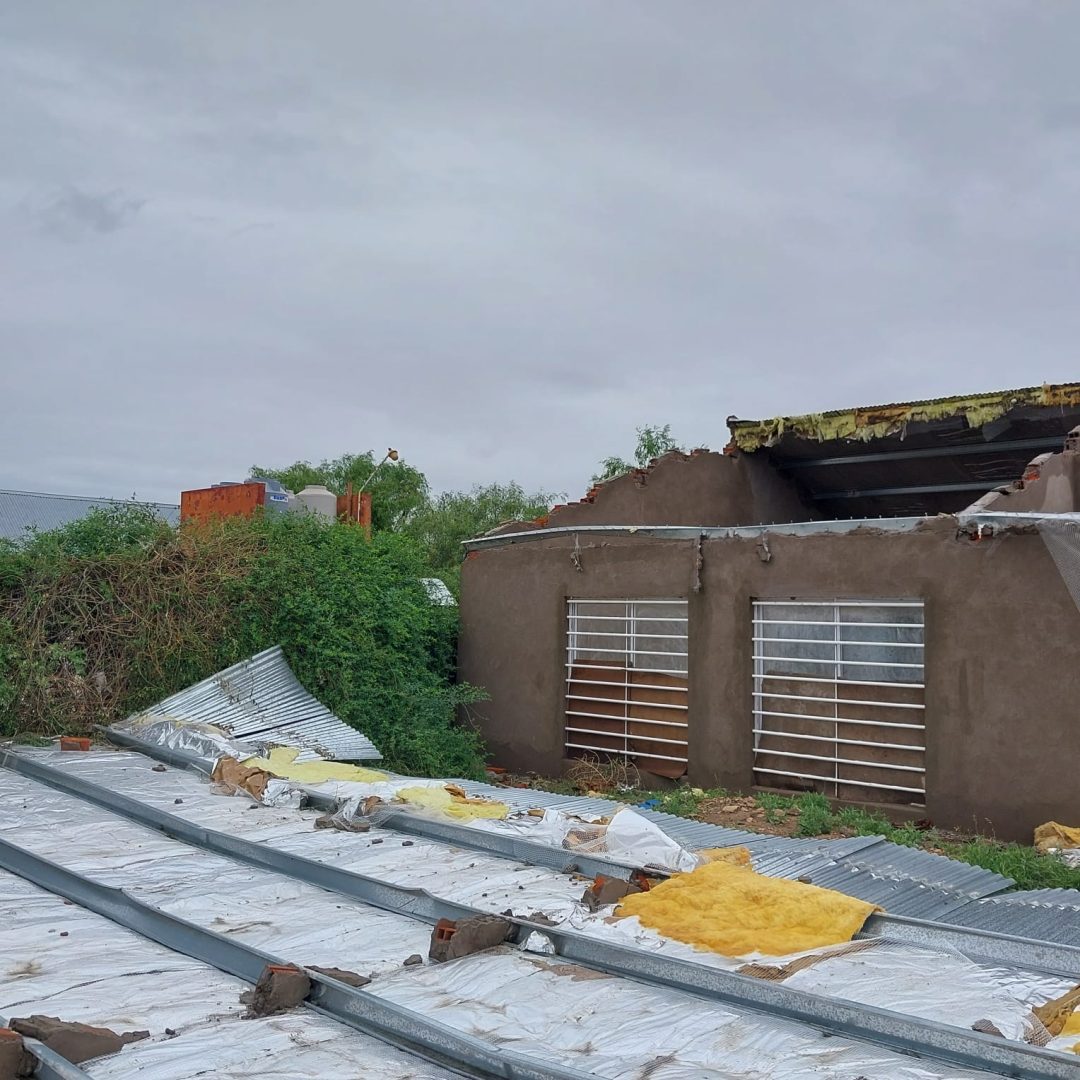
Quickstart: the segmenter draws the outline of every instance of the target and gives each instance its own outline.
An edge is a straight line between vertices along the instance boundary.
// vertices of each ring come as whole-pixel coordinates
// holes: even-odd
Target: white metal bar
[[[669,754],[642,754],[632,750],[611,750],[611,746],[587,746],[583,743],[566,743],[567,750],[590,750],[597,754],[616,754],[620,757],[645,757],[657,761],[678,761],[680,765],[686,765],[688,760],[684,757],[673,757]]]
[[[567,695],[581,698],[582,700],[625,701],[626,697],[593,698],[574,689],[575,687],[582,691],[595,687],[604,687],[660,691],[686,697],[688,688],[681,686],[661,686],[652,684],[636,683],[621,683],[601,682],[596,680],[567,677],[568,686]],[[686,705],[658,703],[658,707],[682,709],[687,709]]]
[[[799,701],[818,702],[830,704],[861,705],[876,707],[925,710],[925,705],[921,703],[895,703],[884,701],[875,701],[856,699],[845,699],[787,694],[779,692],[753,691],[751,696],[759,698],[774,698],[791,701]],[[848,685],[843,681],[837,682],[833,680],[828,680],[829,684]],[[908,684],[881,684],[889,686],[904,685]]]
[[[665,616],[639,615],[639,621],[646,622],[673,622],[685,624],[688,616]],[[627,622],[627,616],[611,615],[585,614],[577,613],[574,617],[595,621],[608,621]],[[857,624],[861,625],[873,625],[871,624]],[[913,624],[900,624],[904,626]]]
[[[610,733],[601,730],[568,726],[565,730],[577,733],[605,737],[613,737],[619,739],[629,739],[635,741],[645,741],[678,746],[687,746],[687,739],[668,739],[647,736],[630,733]]]
[[[689,726],[685,723],[647,719],[633,716],[612,718],[603,716],[604,714],[589,713],[571,710],[567,710],[567,715],[592,719],[614,719],[618,722],[640,724],[670,728],[686,731]]]
[[[883,608],[924,608],[923,601],[899,601],[885,600],[879,601],[831,600],[813,601],[775,600],[755,599],[754,603],[758,606],[807,607]]]
[[[830,784],[838,783],[847,786],[870,788],[898,792],[910,793],[925,796],[926,792],[924,788],[913,788],[896,785],[875,783],[867,781],[855,781],[843,780],[835,781],[832,777],[815,774],[798,773],[781,770],[762,768],[755,766],[753,771],[767,774],[795,778],[814,780]]]
[[[824,721],[830,723],[842,723],[876,727],[926,731],[925,724],[912,724],[829,716],[816,716],[807,714],[782,712],[759,709],[755,709],[755,714],[761,716],[770,716],[792,718],[802,720]]]
[[[850,627],[917,629],[925,629],[924,622],[903,622],[899,623],[881,622],[823,621],[790,618],[784,619],[766,619],[753,617],[753,623],[759,625],[789,625],[824,626],[833,627],[837,626]]]
[[[643,599],[637,598],[615,599],[600,599],[570,598],[568,602],[575,605],[626,604],[680,605],[686,609],[688,603],[686,599],[681,598],[659,599]]]
[[[775,674],[755,673],[754,677],[761,680],[768,679],[829,684],[834,686],[838,681],[834,678],[822,678],[803,675]],[[840,681],[845,686],[867,686],[912,689],[925,689],[924,683],[911,683],[883,682],[863,680],[844,679]],[[755,659],[764,659],[757,656]]]
[[[925,752],[925,746],[911,746],[903,744],[887,743],[848,739],[832,736],[817,736],[798,733],[780,732],[764,729],[755,728],[753,733],[757,735],[806,740],[821,741],[845,745],[862,746],[873,748],[882,748]],[[772,752],[759,748],[762,753]]]
[[[924,642],[859,641],[830,638],[794,638],[764,637],[754,636],[751,641],[763,643],[788,643],[806,645],[870,646],[888,648],[898,647],[903,648],[924,648]],[[801,659],[801,657],[791,657],[791,659]],[[841,659],[841,663],[846,662]]]
[[[635,682],[621,682],[576,678],[568,675],[567,682],[580,685],[595,686],[605,686],[668,691],[686,694],[687,687],[677,686],[665,686]],[[641,669],[631,669],[638,673]],[[594,667],[588,670],[599,670]],[[575,663],[574,667],[582,666]],[[606,671],[612,669],[602,669]]]
[[[610,704],[614,703],[632,705],[640,705],[652,708],[658,708],[678,710],[684,712],[688,710],[688,704],[674,704],[654,702],[628,701],[624,698],[597,698],[569,692],[567,696],[569,700],[593,702]],[[673,692],[685,695],[686,691],[681,688],[671,688]]]
[[[913,663],[877,661],[860,661],[844,659],[840,661],[840,666],[867,666],[889,668],[922,669],[925,665]],[[827,664],[835,667],[837,663],[836,659],[820,660],[803,657],[781,656],[765,656],[755,655],[752,659],[766,661],[793,663]],[[605,651],[596,649],[588,651]]]
[[[617,638],[627,640],[629,635],[625,633],[584,630],[579,627],[576,632],[581,636],[586,637],[592,637],[596,636]],[[652,634],[638,632],[637,637],[667,640],[677,640],[684,641],[688,640],[688,634]]]
[[[843,759],[810,754],[759,748],[758,754],[777,756],[805,761],[816,761],[837,766],[844,765],[882,769],[912,773],[925,774],[925,769],[920,767],[871,762],[852,759]],[[833,782],[839,782],[841,778],[835,775],[830,778]]]
[[[632,757],[671,761],[687,765],[687,758],[664,755],[657,753],[644,753],[628,750],[614,750],[609,747],[602,747],[566,742],[566,748],[579,749],[608,754]],[[622,736],[613,736],[618,739]]]
[[[662,650],[638,649],[638,654],[669,657],[688,657],[688,652],[672,650]],[[587,646],[578,646],[581,652],[612,654],[622,656],[628,655],[628,649],[615,649]],[[577,633],[579,637],[589,636],[585,632],[578,629]]]
[[[631,669],[634,673],[655,674],[666,674],[680,676],[685,679],[689,673],[684,669],[638,668]],[[587,658],[565,664],[567,668],[584,668],[591,670],[610,672],[612,668],[603,666],[590,666]],[[661,689],[682,689],[675,687],[664,687]],[[627,685],[645,685],[628,683]],[[905,686],[910,684],[895,684]],[[577,680],[585,682],[589,680]]]

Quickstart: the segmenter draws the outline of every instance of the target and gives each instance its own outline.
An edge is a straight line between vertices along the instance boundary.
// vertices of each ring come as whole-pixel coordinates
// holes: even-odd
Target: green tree
[[[670,451],[682,449],[671,434],[670,424],[662,426],[646,426],[637,428],[637,441],[634,452],[634,462],[630,463],[617,456],[605,458],[600,462],[600,472],[592,477],[593,484],[608,480],[637,468],[645,468],[654,459]]]
[[[372,525],[375,530],[399,531],[429,505],[429,487],[425,475],[402,460],[385,462],[375,471],[380,461],[371,450],[360,454],[349,454],[314,465],[307,461],[298,461],[284,468],[253,466],[250,474],[276,480],[295,493],[310,484],[322,484],[337,494],[343,494],[351,481],[354,490],[369,490],[372,495]]]
[[[429,501],[425,509],[412,518],[404,530],[420,544],[432,571],[454,579],[463,556],[462,541],[482,534],[507,521],[532,519],[546,512],[554,500],[554,496],[544,492],[527,493],[518,483],[473,486],[470,492],[453,491],[444,493]]]

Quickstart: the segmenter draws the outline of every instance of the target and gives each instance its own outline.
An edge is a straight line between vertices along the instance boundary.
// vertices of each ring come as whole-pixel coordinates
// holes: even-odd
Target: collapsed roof
[[[759,421],[728,418],[732,438],[728,449],[765,456],[771,464],[794,481],[809,504],[828,518],[898,517],[960,512],[989,490],[1020,478],[1028,462],[1039,453],[1061,450],[1065,435],[1080,423],[1080,384],[1072,383],[894,404],[862,407]]]

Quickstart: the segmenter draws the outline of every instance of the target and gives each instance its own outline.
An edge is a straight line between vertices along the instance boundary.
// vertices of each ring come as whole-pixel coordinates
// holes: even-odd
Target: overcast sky
[[[179,489],[245,477],[248,466],[395,446],[441,490],[507,479],[579,497],[601,456],[630,452],[636,425],[667,422],[685,444],[724,445],[726,416],[757,417],[1079,379],[1080,277],[1080,4],[999,0],[787,0],[494,0],[182,3],[33,0],[0,8],[0,487],[177,500]]]

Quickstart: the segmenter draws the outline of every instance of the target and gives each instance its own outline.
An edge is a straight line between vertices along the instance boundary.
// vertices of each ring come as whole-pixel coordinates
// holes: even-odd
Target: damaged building
[[[977,827],[1005,838],[1026,838],[1040,821],[1075,818],[1080,607],[1080,383],[755,421],[729,419],[731,440],[723,452],[672,453],[593,489],[580,503],[556,507],[540,521],[510,524],[468,543],[461,590],[460,675],[490,693],[480,723],[498,764],[555,775],[581,754],[627,760],[646,774],[737,790],[817,791],[842,802],[880,804],[944,826]]]

